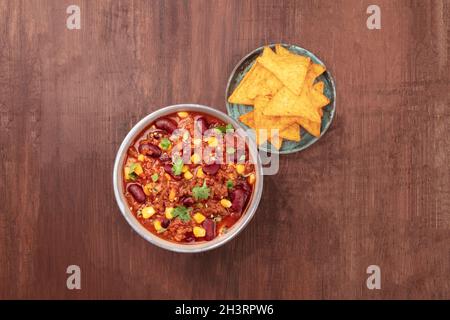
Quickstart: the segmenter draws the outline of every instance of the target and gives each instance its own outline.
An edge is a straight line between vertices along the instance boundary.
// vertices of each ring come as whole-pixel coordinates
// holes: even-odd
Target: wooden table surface
[[[254,298],[258,299],[351,298],[450,298],[450,65],[450,1],[268,1],[213,1],[205,0],[177,1],[12,1],[0,0],[0,298],[132,298],[145,299]],[[229,74],[241,57],[260,45],[279,42],[295,43],[316,53],[334,75],[337,86],[337,117],[330,130],[318,143],[303,152],[281,157],[279,174],[265,177],[263,197],[253,221],[234,241],[214,251],[191,255],[171,253],[151,245],[134,232],[120,214],[113,195],[112,169],[116,151],[125,135],[139,119],[163,106],[186,102],[206,104],[225,112],[224,91]],[[81,7],[81,30],[66,29],[66,7],[73,3]],[[74,264],[81,266],[81,290],[66,289],[66,266]],[[372,3],[381,6],[381,30],[368,30],[366,8]],[[381,290],[369,290],[366,286],[368,265],[381,267]]]

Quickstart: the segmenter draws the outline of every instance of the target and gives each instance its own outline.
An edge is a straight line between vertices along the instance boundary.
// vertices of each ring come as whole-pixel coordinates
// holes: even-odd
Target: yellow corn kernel
[[[167,173],[164,174],[164,175],[166,179],[170,181],[171,179],[170,175]]]
[[[178,112],[177,115],[181,118],[186,118],[188,116],[188,112]]]
[[[201,162],[201,158],[199,154],[195,153],[191,156],[191,161],[193,164],[197,164]]]
[[[171,189],[169,193],[169,200],[172,201],[175,199],[176,195],[176,191],[173,189]]]
[[[183,173],[187,172],[189,169],[190,168],[186,165],[183,165],[182,170]]]
[[[146,184],[143,189],[144,193],[148,196],[151,194],[152,186],[151,184]]]
[[[222,199],[220,202],[222,206],[226,208],[230,208],[232,205],[232,203],[227,199]]]
[[[155,214],[155,209],[152,207],[144,207],[142,210],[142,216],[144,219],[148,219],[149,218]]]
[[[243,164],[238,164],[237,163],[236,168],[237,173],[242,175],[243,173],[244,175],[245,169],[245,165]]]
[[[201,167],[199,167],[197,171],[197,174],[196,174],[198,178],[204,178],[205,176],[205,175]]]
[[[125,167],[124,169],[124,173],[125,179],[129,180],[130,169],[129,167]]]
[[[165,212],[165,216],[167,219],[171,219],[173,218],[173,214],[174,208],[172,207],[166,207]]]
[[[193,141],[193,144],[197,146],[201,145],[202,141],[201,139],[197,138],[196,137]]]
[[[208,137],[207,141],[209,146],[214,148],[218,146],[218,141],[216,137],[214,136],[210,136],[212,137]]]
[[[195,226],[193,229],[194,236],[198,238],[203,237],[206,235],[206,231],[205,229],[201,227]]]
[[[143,169],[141,165],[140,164],[136,164],[134,171],[137,175],[141,175],[143,173]]]
[[[187,180],[189,180],[193,178],[193,174],[189,171],[186,171],[184,174],[184,178]]]
[[[195,213],[193,216],[193,218],[196,222],[200,224],[201,223],[207,218],[202,214],[200,213]]]
[[[153,224],[156,231],[159,231],[163,229],[161,225],[161,222],[159,220],[155,220]]]
[[[249,175],[247,179],[248,179],[248,183],[252,185],[255,183],[256,179],[255,174],[253,173]]]
[[[138,159],[139,161],[143,162],[145,160],[145,156],[143,154],[139,154]]]

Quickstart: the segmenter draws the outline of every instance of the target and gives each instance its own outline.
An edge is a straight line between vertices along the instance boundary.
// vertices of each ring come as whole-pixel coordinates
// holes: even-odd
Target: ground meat
[[[223,216],[225,216],[229,214],[228,210],[225,208],[218,202],[214,200],[208,200],[205,204],[203,209],[202,211],[206,217],[213,217],[218,215]]]
[[[184,240],[186,234],[192,232],[193,228],[192,224],[189,222],[183,222],[180,220],[176,219],[172,221],[167,230],[174,240],[178,242]]]

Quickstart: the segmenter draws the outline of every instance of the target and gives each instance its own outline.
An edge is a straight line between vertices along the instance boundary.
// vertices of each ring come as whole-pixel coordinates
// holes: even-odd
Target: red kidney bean
[[[162,136],[164,132],[165,131],[160,129],[154,128],[152,130],[151,128],[148,134],[148,139],[155,138],[153,139],[159,140]]]
[[[171,134],[173,131],[177,129],[177,123],[173,120],[169,118],[162,118],[157,120],[156,119],[155,126],[159,129],[161,129]]]
[[[146,199],[146,196],[141,185],[137,184],[130,184],[127,188],[128,192],[132,195],[135,200],[140,203],[144,203]]]
[[[188,242],[193,242],[195,240],[195,236],[194,236],[193,232],[187,232],[185,235],[185,241]]]
[[[246,203],[248,195],[242,188],[237,188],[232,191],[231,196],[232,204],[231,209],[237,213],[242,213]]]
[[[204,117],[200,116],[195,119],[195,126],[198,131],[203,134],[208,128],[208,123],[206,119]]]
[[[208,218],[202,223],[202,225],[206,232],[205,235],[205,240],[209,240],[207,241],[214,239],[216,236],[216,224],[212,219]]]
[[[193,198],[191,197],[184,197],[181,199],[181,203],[185,206],[189,206],[188,207],[193,205],[195,202]]]
[[[151,157],[156,158],[160,157],[162,152],[161,151],[159,147],[149,143],[144,143],[139,146],[139,152],[144,155],[150,156]]]
[[[216,119],[210,119],[210,120],[208,124],[209,128],[213,128],[219,126],[220,124],[218,120]]]
[[[170,220],[166,218],[163,218],[161,222],[161,226],[166,229],[167,228],[168,228],[170,224]]]
[[[171,157],[166,153],[165,153],[161,155],[159,159],[161,162],[165,163],[171,161]]]
[[[169,174],[174,180],[181,180],[182,178],[182,176],[180,175],[176,175],[173,173],[173,169],[171,164],[164,164],[164,168],[165,172]]]
[[[129,147],[129,148],[127,152],[129,156],[136,158],[138,157],[138,153],[135,147],[133,146]]]
[[[251,186],[248,184],[247,180],[241,180],[237,183],[236,184],[236,188],[240,188],[244,190],[247,195],[251,194]]]
[[[210,175],[215,175],[218,171],[220,167],[220,164],[214,163],[212,164],[206,165],[202,168],[204,172]]]

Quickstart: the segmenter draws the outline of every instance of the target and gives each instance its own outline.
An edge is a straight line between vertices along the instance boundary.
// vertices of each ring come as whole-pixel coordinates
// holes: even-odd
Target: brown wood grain
[[[0,0],[0,298],[137,298],[141,299],[254,298],[262,299],[348,298],[450,298],[450,65],[450,1],[266,1],[199,1],[12,1]],[[282,157],[279,174],[266,177],[262,201],[253,221],[234,241],[212,252],[192,255],[171,253],[152,246],[134,232],[119,213],[112,191],[112,168],[116,151],[127,132],[140,118],[161,107],[185,101],[213,106],[225,112],[224,93],[227,79],[235,64],[251,50],[266,43],[295,43],[316,53],[334,75],[337,86],[337,118],[324,138],[306,151]],[[82,267],[82,290],[66,290],[66,267],[72,263]],[[377,3],[382,9],[382,30],[370,31],[366,28],[366,7]],[[366,268],[373,263],[382,269],[382,290],[366,289]],[[65,25],[69,3],[81,6],[82,30],[68,30]]]

